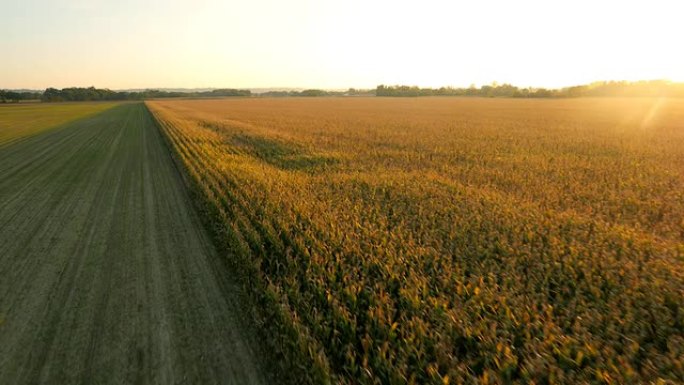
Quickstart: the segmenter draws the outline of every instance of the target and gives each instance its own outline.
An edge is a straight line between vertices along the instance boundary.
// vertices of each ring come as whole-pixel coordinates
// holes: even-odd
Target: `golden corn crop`
[[[271,343],[308,361],[314,377],[342,383],[540,383],[634,383],[658,380],[684,382],[684,101],[673,99],[589,99],[533,100],[434,98],[408,99],[363,98],[306,98],[162,101],[147,102],[176,153],[229,261],[262,291],[261,304],[276,309],[278,324],[269,326],[291,336]]]

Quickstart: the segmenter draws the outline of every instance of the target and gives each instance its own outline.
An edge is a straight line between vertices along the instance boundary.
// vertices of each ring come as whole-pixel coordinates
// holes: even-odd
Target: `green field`
[[[0,107],[0,132],[5,145],[0,147],[0,355],[0,384],[158,384],[264,383],[260,351],[241,312],[234,282],[225,272],[193,210],[179,174],[158,131],[143,103],[131,104],[73,104]],[[22,136],[24,140],[6,142]]]
[[[54,128],[60,125],[65,125],[72,121],[104,111],[114,106],[114,103],[102,102],[98,103],[74,103],[52,104],[40,104],[36,103],[19,105],[0,105],[0,146],[9,142]]]

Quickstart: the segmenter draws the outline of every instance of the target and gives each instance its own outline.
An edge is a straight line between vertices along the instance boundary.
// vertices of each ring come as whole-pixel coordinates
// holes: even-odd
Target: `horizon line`
[[[448,88],[457,89],[480,88],[486,86],[490,86],[494,87],[498,86],[509,85],[521,89],[537,89],[560,90],[574,87],[585,86],[600,83],[620,83],[663,82],[673,84],[684,84],[684,81],[676,81],[664,78],[657,78],[655,79],[625,80],[626,79],[610,79],[596,80],[586,83],[567,85],[557,87],[535,86],[519,86],[511,83],[494,81],[487,84],[482,84],[472,83],[466,86],[460,85],[444,85],[436,87],[397,83],[380,83],[373,87],[309,87],[295,86],[291,87],[281,86],[236,87],[232,86],[220,87],[203,86],[193,87],[175,87],[171,86],[159,87],[134,87],[118,88],[100,87],[92,85],[84,86],[75,85],[64,87],[49,86],[42,88],[31,88],[27,87],[11,88],[6,88],[0,87],[0,90],[9,91],[26,90],[24,91],[42,92],[49,88],[61,89],[74,88],[87,88],[106,89],[119,92],[137,90],[145,91],[156,90],[210,90],[227,89],[250,90],[312,90],[337,91],[345,91],[350,89],[361,90],[373,90],[380,86],[402,86],[417,87],[423,89],[433,89]]]

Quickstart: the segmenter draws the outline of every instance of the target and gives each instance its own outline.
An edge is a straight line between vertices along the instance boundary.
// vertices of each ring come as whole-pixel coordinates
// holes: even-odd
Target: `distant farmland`
[[[261,307],[273,350],[280,352],[283,362],[302,363],[312,383],[330,378],[341,383],[639,383],[663,379],[684,382],[684,101],[664,99],[580,99],[562,100],[353,98],[337,99],[154,101],[147,103],[186,170],[205,219],[212,229],[217,242]]]

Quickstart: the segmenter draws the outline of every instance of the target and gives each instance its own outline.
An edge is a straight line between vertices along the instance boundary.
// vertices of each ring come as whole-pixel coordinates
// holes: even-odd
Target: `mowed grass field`
[[[66,123],[91,115],[97,114],[114,106],[114,103],[100,102],[95,103],[76,103],[44,104],[36,103],[0,105],[0,146],[15,140],[33,135]]]
[[[271,346],[282,354],[283,362],[306,362],[310,382],[371,383],[637,383],[684,380],[684,101],[672,99],[585,99],[537,100],[433,98],[407,99],[355,98],[217,100],[153,101],[147,103],[186,169],[216,238],[263,308]]]
[[[0,107],[2,138],[24,136],[22,140],[0,145],[0,384],[200,384],[227,383],[256,384],[265,382],[259,350],[250,333],[240,307],[235,284],[223,268],[194,211],[183,183],[157,127],[143,104],[76,104]],[[8,116],[20,117],[7,123]]]

